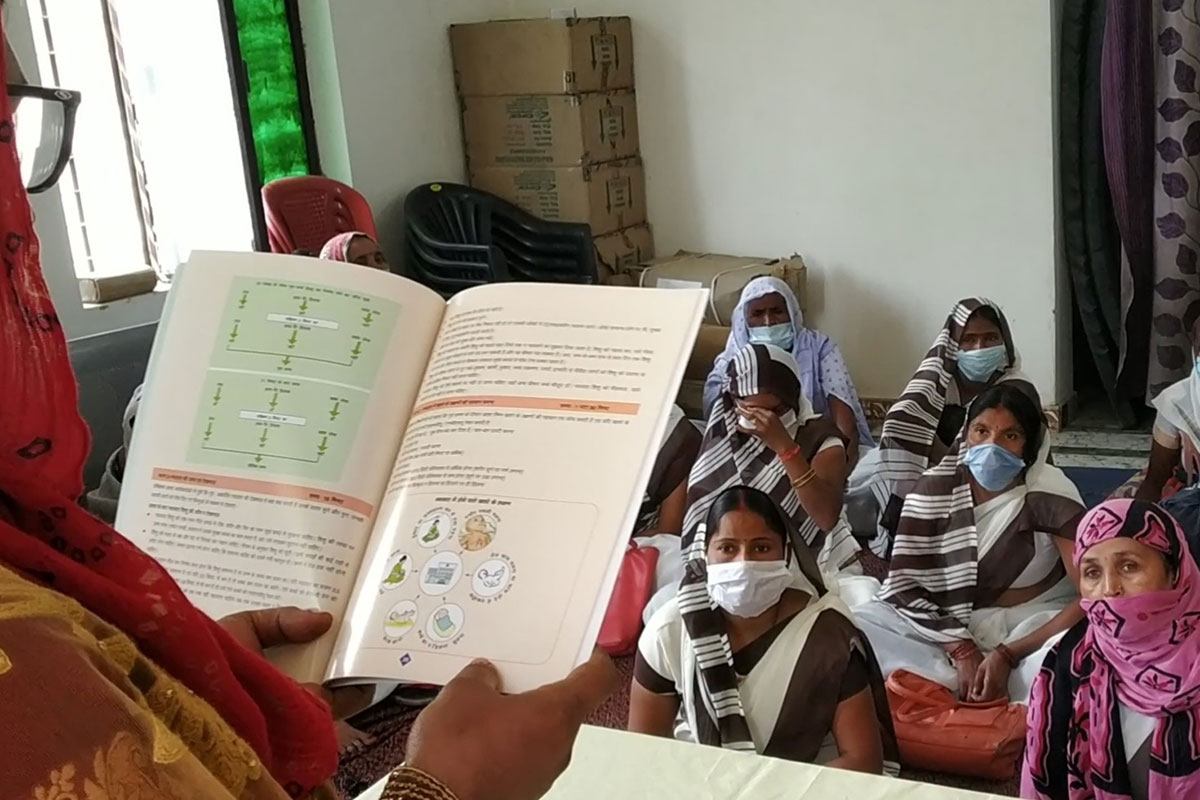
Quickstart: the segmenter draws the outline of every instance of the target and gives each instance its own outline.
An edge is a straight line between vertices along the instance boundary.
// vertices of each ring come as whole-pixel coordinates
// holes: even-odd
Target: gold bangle
[[[817,476],[814,468],[810,467],[805,474],[791,482],[792,487],[798,490],[802,488],[813,481]]]
[[[419,769],[408,766],[401,766],[390,775],[380,800],[458,800],[453,792],[438,779]]]

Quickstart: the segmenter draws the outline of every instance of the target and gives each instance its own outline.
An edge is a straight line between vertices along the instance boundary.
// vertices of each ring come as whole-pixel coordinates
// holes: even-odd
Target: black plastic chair
[[[405,217],[408,271],[418,280],[447,297],[468,287],[492,282],[527,281],[570,283],[596,283],[598,279],[590,227],[586,224],[544,221],[492,194],[460,184],[432,183],[415,188],[405,199]]]

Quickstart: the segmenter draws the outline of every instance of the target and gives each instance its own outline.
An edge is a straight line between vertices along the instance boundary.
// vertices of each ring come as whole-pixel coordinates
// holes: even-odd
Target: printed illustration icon
[[[513,570],[511,563],[505,559],[499,558],[492,558],[476,568],[472,576],[472,589],[475,595],[486,599],[498,596],[507,589],[512,578]]]
[[[462,574],[463,566],[461,558],[455,553],[440,553],[430,558],[421,571],[420,582],[421,590],[427,594],[436,596],[447,593],[456,585]]]
[[[409,555],[402,552],[395,552],[388,561],[387,571],[382,582],[382,589],[388,590],[397,588],[403,584],[409,573],[411,566],[411,561]]]
[[[459,543],[466,551],[473,552],[482,550],[490,545],[495,537],[498,525],[498,519],[494,513],[486,511],[481,511],[474,513],[467,517],[458,539]]]
[[[454,535],[456,526],[454,514],[447,508],[435,508],[425,513],[418,522],[413,532],[413,536],[419,545],[423,547],[433,549],[447,541]]]
[[[388,641],[394,642],[400,640],[415,627],[418,613],[418,609],[415,603],[409,600],[404,600],[395,604],[388,612],[383,624],[384,630],[384,638]]]
[[[461,607],[454,604],[445,604],[435,609],[428,619],[425,630],[427,637],[435,642],[443,642],[451,640],[461,632],[464,620],[464,613]]]

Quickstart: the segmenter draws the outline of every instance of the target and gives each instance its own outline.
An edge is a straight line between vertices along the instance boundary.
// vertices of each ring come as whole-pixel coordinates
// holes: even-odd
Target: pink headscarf
[[[1161,507],[1142,501],[1122,499],[1106,501],[1088,513],[1079,524],[1074,556],[1076,566],[1095,544],[1118,537],[1130,538],[1161,553],[1178,574],[1173,588],[1134,596],[1080,601],[1089,622],[1081,638],[1068,633],[1047,659],[1034,686],[1029,709],[1030,726],[1022,788],[1022,797],[1065,797],[1071,800],[1129,798],[1128,766],[1121,735],[1117,703],[1157,720],[1150,742],[1149,797],[1153,800],[1200,798],[1200,572],[1175,521]]]
[[[319,258],[343,262],[348,261],[348,250],[355,237],[361,236],[370,239],[369,235],[360,231],[352,231],[338,234],[328,240],[322,248]]]

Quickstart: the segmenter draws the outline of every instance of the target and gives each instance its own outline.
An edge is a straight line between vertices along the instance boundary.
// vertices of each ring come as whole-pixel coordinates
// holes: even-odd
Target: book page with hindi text
[[[298,256],[199,252],[177,274],[154,345],[121,492],[116,528],[159,560],[195,604],[215,619],[237,611],[291,605],[328,611],[335,616],[334,630],[313,646],[286,648],[271,657],[298,680],[321,680],[333,643],[446,305],[440,295],[398,276],[359,266]]]
[[[474,658],[489,658],[501,671],[506,691],[519,691],[562,678],[591,651],[702,315],[707,292],[534,284],[498,284],[465,291],[450,302],[382,507],[328,677],[390,679],[444,683]]]

